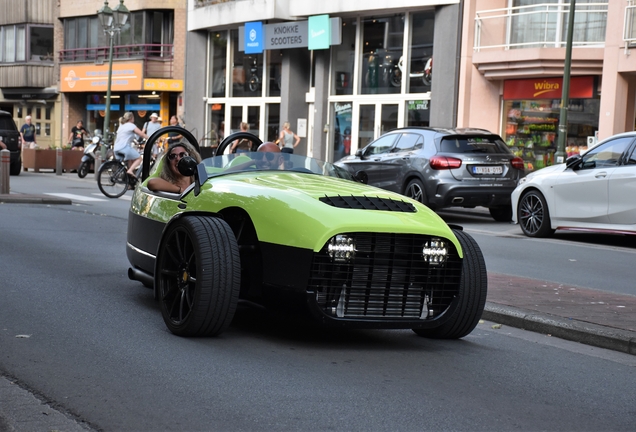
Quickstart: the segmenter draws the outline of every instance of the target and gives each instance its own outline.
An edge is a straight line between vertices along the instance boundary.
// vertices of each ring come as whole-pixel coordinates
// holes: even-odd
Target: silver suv
[[[4,111],[0,111],[0,139],[7,147],[10,152],[10,175],[19,175],[21,170],[21,148],[20,135],[12,116],[9,112]]]
[[[513,155],[501,137],[484,129],[452,129],[408,127],[391,131],[356,152],[355,156],[347,156],[334,164],[348,170],[362,182],[406,195],[428,206],[434,210],[452,206],[472,208],[482,206],[489,208],[491,216],[497,221],[511,221],[511,193],[524,173],[523,160]]]

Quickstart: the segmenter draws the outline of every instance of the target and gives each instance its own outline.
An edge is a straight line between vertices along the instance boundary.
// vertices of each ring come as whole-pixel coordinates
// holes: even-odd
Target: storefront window
[[[211,110],[210,117],[210,125],[202,143],[203,146],[210,147],[215,147],[219,145],[224,137],[225,121],[224,123],[225,113],[225,104],[213,104],[209,106]]]
[[[434,32],[435,16],[434,11],[428,11],[426,12],[416,13],[412,15],[412,22],[411,43],[409,49],[409,77],[407,91],[410,93],[421,93],[430,91],[431,87]],[[403,68],[401,67],[400,71],[404,76]],[[402,66],[402,61],[400,61],[400,66]]]
[[[558,128],[560,112],[560,99],[538,99],[534,100],[504,100],[504,121],[505,129],[502,135],[508,145],[516,156],[523,157],[526,171],[533,171],[553,164],[558,141]],[[566,142],[566,152],[568,156],[579,153],[587,149],[587,143],[588,137],[592,137],[598,129],[598,123],[600,103],[599,99],[570,99],[570,104],[568,112],[568,126]]]
[[[332,160],[336,161],[347,155],[349,155],[351,151],[351,140],[352,118],[352,102],[335,102],[333,106],[334,125],[333,158]]]
[[[352,19],[342,19],[342,44],[332,46],[332,65],[331,69],[333,74],[332,83],[332,89],[331,94],[340,95],[353,95],[353,78],[355,58],[356,20],[355,18]]]
[[[226,69],[227,37],[227,32],[217,32],[210,35],[211,43],[211,50],[210,54],[211,62],[211,72],[210,76],[212,81],[210,84],[212,97],[225,97]]]
[[[274,142],[278,140],[279,136],[280,114],[280,104],[267,104],[266,107],[267,112],[266,139],[267,141]]]
[[[268,96],[281,96],[281,88],[282,84],[281,80],[282,66],[282,56],[283,54],[281,50],[268,50],[267,53],[268,77],[269,81],[268,90]]]
[[[407,100],[406,103],[406,110],[407,110],[405,118],[406,124],[405,126],[418,126],[425,127],[429,126],[430,112],[430,100]]]
[[[399,59],[403,55],[404,21],[405,17],[402,13],[390,16],[366,18],[362,20],[363,29],[361,75],[361,94],[392,94],[401,92],[401,82],[399,66]]]
[[[253,97],[262,96],[263,64],[263,54],[246,54],[239,50],[238,30],[232,30],[231,34],[233,49],[233,69],[231,78],[232,82],[232,96],[237,97]]]

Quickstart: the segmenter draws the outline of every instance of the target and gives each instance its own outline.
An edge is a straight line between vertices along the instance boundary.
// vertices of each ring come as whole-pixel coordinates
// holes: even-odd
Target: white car
[[[521,179],[512,194],[513,221],[519,224],[524,234],[531,237],[546,237],[558,230],[572,230],[636,235],[636,132],[629,132],[613,136],[603,141],[583,154],[570,157],[565,163],[544,168],[532,173]]]

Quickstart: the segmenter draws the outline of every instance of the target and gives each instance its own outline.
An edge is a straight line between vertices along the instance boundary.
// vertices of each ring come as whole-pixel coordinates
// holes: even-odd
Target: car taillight
[[[434,156],[429,159],[429,164],[432,169],[442,170],[443,169],[455,169],[461,167],[462,163],[462,160],[457,158],[442,156]]]
[[[524,170],[524,162],[522,158],[518,157],[514,157],[511,161],[511,164],[513,168],[520,170]]]

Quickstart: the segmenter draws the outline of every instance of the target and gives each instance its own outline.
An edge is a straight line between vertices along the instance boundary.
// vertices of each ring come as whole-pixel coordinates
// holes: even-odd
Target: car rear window
[[[510,151],[504,142],[499,137],[460,137],[451,137],[443,138],[440,144],[440,152],[457,153],[483,153],[487,154],[510,153]]]
[[[11,130],[13,131],[18,130],[17,129],[13,120],[11,117],[4,115],[0,115],[0,130]]]

